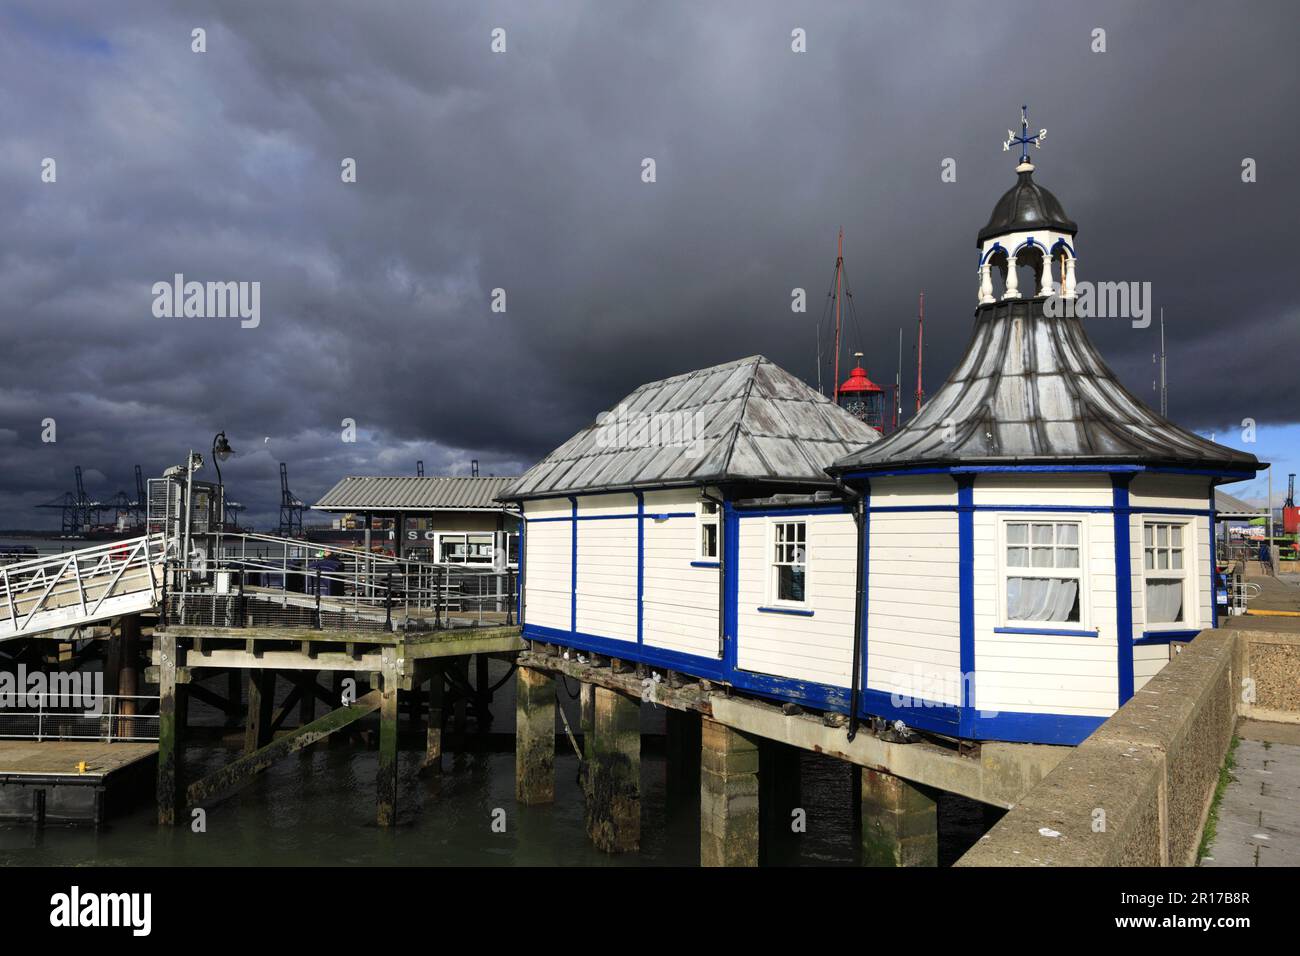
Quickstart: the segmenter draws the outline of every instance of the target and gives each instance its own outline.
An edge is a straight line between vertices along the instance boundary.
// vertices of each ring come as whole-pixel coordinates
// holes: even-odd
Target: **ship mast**
[[[922,291],[919,296],[917,362],[917,383],[915,396],[916,400],[916,412],[920,411],[924,397],[922,378],[923,334],[924,308],[924,292]]]
[[[841,330],[841,283],[843,260],[843,230],[841,226],[838,234],[835,286],[835,322],[833,400],[838,404],[840,385],[839,363]]]

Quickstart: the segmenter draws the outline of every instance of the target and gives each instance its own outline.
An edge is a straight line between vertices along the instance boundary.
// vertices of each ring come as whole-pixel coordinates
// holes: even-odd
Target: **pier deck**
[[[151,742],[109,742],[89,740],[0,740],[0,821],[30,822],[37,826],[53,823],[99,825],[109,814],[109,809],[121,796],[124,800],[151,779],[159,745]],[[77,767],[83,761],[86,766],[84,772]]]

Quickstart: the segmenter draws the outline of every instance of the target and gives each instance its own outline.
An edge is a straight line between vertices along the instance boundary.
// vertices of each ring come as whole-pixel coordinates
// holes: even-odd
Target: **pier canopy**
[[[534,466],[500,495],[502,501],[620,489],[668,488],[729,483],[776,483],[825,487],[833,483],[824,470],[833,460],[880,439],[877,431],[765,357],[757,355],[642,385]]]
[[[315,510],[338,515],[331,540],[362,545],[367,551],[379,546],[397,556],[448,564],[516,565],[518,560],[518,519],[515,510],[496,499],[500,492],[517,479],[511,476],[349,476],[342,479],[311,507]]]
[[[495,500],[497,494],[515,480],[514,476],[502,477],[490,476],[470,477],[350,476],[342,479],[313,506],[314,510],[331,511],[472,511],[476,510],[499,511],[502,505]]]

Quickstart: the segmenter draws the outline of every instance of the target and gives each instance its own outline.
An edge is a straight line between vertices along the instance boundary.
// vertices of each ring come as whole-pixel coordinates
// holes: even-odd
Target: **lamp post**
[[[216,558],[219,563],[221,559],[222,538],[226,517],[226,507],[224,497],[224,487],[219,463],[229,458],[234,452],[227,439],[224,429],[214,436],[212,444],[212,458],[218,481],[218,524],[216,536]]]

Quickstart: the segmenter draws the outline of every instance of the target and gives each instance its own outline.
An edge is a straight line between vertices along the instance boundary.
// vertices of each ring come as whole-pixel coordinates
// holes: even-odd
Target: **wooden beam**
[[[380,691],[372,691],[350,705],[336,710],[287,735],[281,737],[252,753],[239,758],[189,787],[186,793],[189,806],[197,806],[227,795],[247,783],[258,773],[266,769],[282,757],[301,750],[379,709],[381,701]]]

